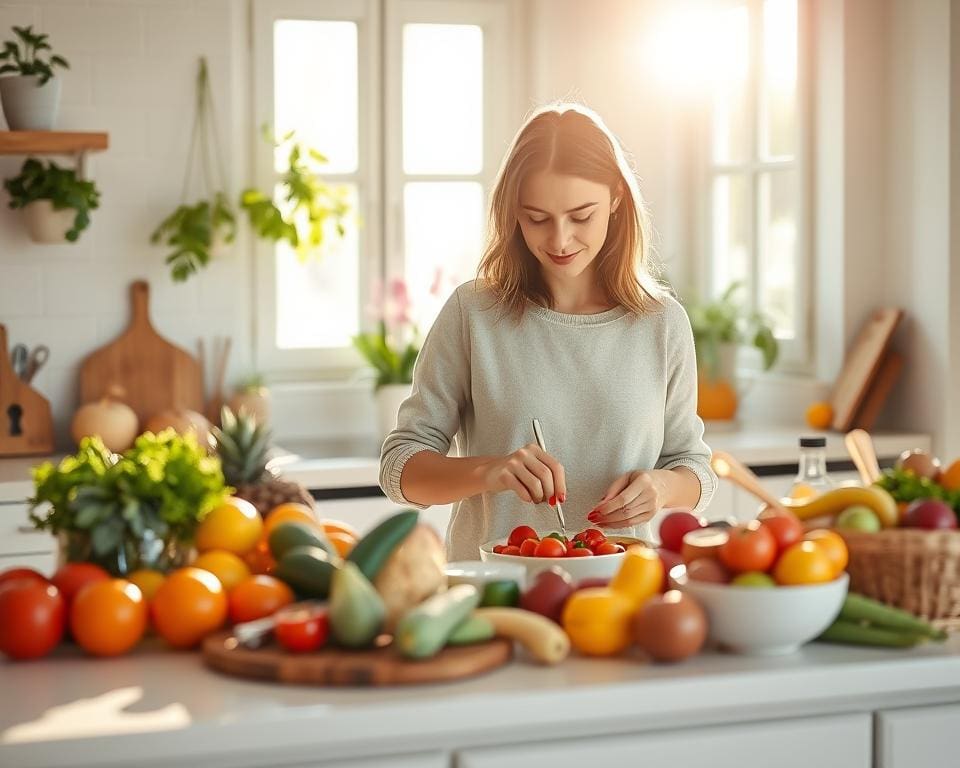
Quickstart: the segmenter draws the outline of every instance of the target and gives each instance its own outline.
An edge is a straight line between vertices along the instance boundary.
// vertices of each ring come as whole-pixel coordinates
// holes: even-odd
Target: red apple
[[[567,599],[574,590],[571,578],[566,571],[557,566],[552,566],[537,574],[531,586],[520,597],[520,608],[543,615],[559,624],[561,620],[562,609]]]
[[[662,547],[674,552],[681,552],[683,536],[688,532],[705,526],[705,521],[688,510],[676,510],[667,514],[660,523],[659,534]]]
[[[950,506],[941,500],[933,499],[919,499],[909,504],[904,517],[904,527],[931,529],[956,529],[958,526],[956,513]]]

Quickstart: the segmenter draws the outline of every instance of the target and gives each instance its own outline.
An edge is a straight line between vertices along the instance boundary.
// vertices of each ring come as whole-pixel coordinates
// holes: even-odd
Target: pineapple
[[[312,509],[316,506],[313,497],[305,487],[298,483],[282,479],[267,469],[271,432],[242,409],[236,414],[228,407],[223,407],[221,417],[222,428],[212,428],[226,483],[236,489],[235,496],[251,501],[264,519],[274,507],[287,502],[303,503]]]

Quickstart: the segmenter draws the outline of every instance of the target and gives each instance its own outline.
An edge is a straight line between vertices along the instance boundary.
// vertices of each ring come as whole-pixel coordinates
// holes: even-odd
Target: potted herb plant
[[[209,455],[192,435],[179,436],[171,429],[158,434],[146,433],[137,438],[133,446],[121,455],[111,453],[98,437],[84,437],[76,454],[64,458],[58,465],[47,462],[33,470],[35,493],[31,500],[31,520],[37,528],[53,531],[60,541],[60,562],[89,560],[120,576],[145,567],[167,572],[185,563],[197,526],[207,513],[225,499],[227,494],[219,458]]]
[[[61,168],[51,161],[47,166],[34,158],[26,160],[19,175],[4,182],[4,187],[10,195],[9,207],[15,209],[22,208],[31,238],[36,242],[49,243],[76,242],[81,232],[90,224],[90,211],[98,207],[100,194],[93,182],[79,178],[74,170]]]
[[[701,302],[689,302],[685,305],[691,324],[695,342],[698,371],[698,414],[706,421],[728,421],[735,418],[738,405],[736,381],[736,356],[738,348],[745,345],[755,347],[762,355],[764,371],[770,369],[778,358],[779,348],[770,323],[761,313],[749,310],[738,295],[744,286],[741,282],[733,282],[718,299]]]
[[[55,123],[60,99],[61,80],[54,76],[53,67],[69,68],[68,62],[60,55],[52,55],[45,61],[46,52],[51,50],[47,34],[33,34],[32,26],[24,27],[13,26],[16,41],[5,41],[0,56],[0,75],[16,74],[0,78],[0,100],[5,118],[10,130],[52,130]]]

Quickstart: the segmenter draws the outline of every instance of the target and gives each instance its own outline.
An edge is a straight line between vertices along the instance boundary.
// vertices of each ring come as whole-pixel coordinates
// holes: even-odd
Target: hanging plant
[[[88,227],[90,222],[90,211],[98,207],[100,194],[94,183],[79,178],[75,170],[62,168],[51,161],[46,165],[31,157],[24,164],[19,175],[5,181],[3,185],[10,196],[9,207],[13,209],[25,208],[40,201],[48,201],[54,211],[71,210],[75,213],[71,222],[59,235],[74,243],[82,231]]]
[[[236,216],[224,190],[225,179],[214,106],[210,89],[206,58],[200,58],[196,89],[196,104],[192,136],[183,186],[182,202],[153,232],[150,239],[153,244],[161,243],[172,249],[164,261],[171,267],[171,275],[174,281],[183,282],[208,264],[219,248],[234,241],[236,234]],[[204,196],[192,205],[187,203],[194,164],[194,154],[199,146],[200,173]],[[212,142],[215,148],[219,187],[218,191],[212,191],[214,187],[209,146]]]
[[[346,230],[344,222],[350,211],[345,187],[332,186],[323,181],[310,164],[310,160],[317,164],[327,163],[328,159],[319,152],[293,141],[294,131],[287,133],[278,142],[270,136],[268,129],[264,126],[264,136],[276,148],[289,146],[287,169],[281,179],[277,196],[281,203],[278,207],[273,197],[253,187],[243,191],[240,198],[240,207],[247,211],[251,225],[259,237],[276,242],[286,240],[301,260],[321,252],[328,226],[332,225],[338,237],[344,237]]]

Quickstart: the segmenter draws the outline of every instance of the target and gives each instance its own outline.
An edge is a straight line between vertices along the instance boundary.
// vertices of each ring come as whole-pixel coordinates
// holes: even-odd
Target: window
[[[712,20],[716,31],[711,82],[709,131],[705,142],[708,148],[708,177],[706,193],[709,203],[707,238],[707,292],[718,296],[735,280],[744,283],[743,299],[770,319],[781,347],[779,368],[796,371],[808,366],[810,358],[810,272],[805,169],[806,108],[804,98],[806,79],[801,65],[805,24],[796,0],[749,0],[727,4]]]
[[[512,128],[508,46],[509,4],[503,0],[254,0],[255,112],[258,124],[269,123],[277,137],[292,129],[299,140],[323,153],[329,161],[316,167],[325,182],[347,189],[354,213],[344,238],[330,237],[322,256],[302,262],[287,246],[258,243],[256,257],[257,365],[266,371],[339,375],[362,364],[349,339],[362,328],[374,327],[368,308],[383,281],[401,277],[407,281],[416,320],[424,334],[454,286],[474,276],[484,245],[487,197]],[[264,189],[279,182],[287,156],[262,143],[257,146],[257,181]]]

